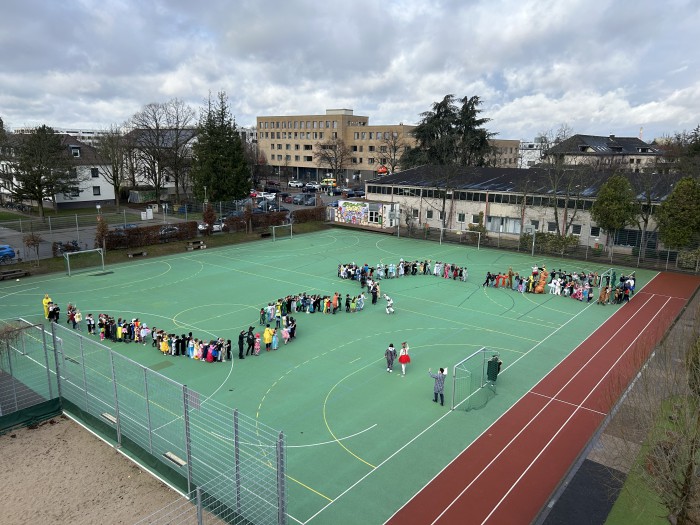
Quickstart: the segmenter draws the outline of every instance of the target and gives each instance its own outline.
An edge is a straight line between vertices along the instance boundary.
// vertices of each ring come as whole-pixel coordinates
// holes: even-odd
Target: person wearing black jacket
[[[239,352],[239,359],[244,359],[244,344],[246,340],[246,331],[241,329],[238,340]]]
[[[246,356],[249,355],[253,354],[254,350],[254,346],[255,338],[253,331],[254,330],[252,326],[250,326],[246,337],[247,341],[247,345]]]

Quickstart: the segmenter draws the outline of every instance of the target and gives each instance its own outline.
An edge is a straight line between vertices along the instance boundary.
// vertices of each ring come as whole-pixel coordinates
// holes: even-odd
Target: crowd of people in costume
[[[468,275],[468,269],[452,263],[437,261],[433,264],[430,260],[418,261],[405,261],[402,257],[397,264],[391,263],[387,264],[379,263],[374,267],[370,267],[367,263],[360,265],[353,263],[342,264],[338,265],[338,278],[357,280],[364,287],[363,281],[370,279],[377,280],[399,278],[406,276],[425,275],[432,275],[455,280],[467,281]]]

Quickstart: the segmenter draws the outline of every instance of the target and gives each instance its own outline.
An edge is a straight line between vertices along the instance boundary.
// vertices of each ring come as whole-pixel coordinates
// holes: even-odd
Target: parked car
[[[321,189],[321,185],[317,182],[310,182],[306,183],[305,187],[309,189],[313,188],[314,191],[319,190]]]
[[[364,189],[355,189],[354,192],[355,196],[360,198],[364,198],[365,197],[365,193]]]
[[[302,205],[309,196],[302,193],[303,194],[298,194],[294,196],[292,200],[292,204],[298,205]]]
[[[339,203],[339,201],[337,200],[336,200],[329,202],[327,205],[327,207],[338,207]]]
[[[226,231],[228,228],[224,219],[218,219],[211,225],[211,232],[219,232]],[[198,230],[201,232],[205,232],[208,228],[207,223],[202,223],[198,225]]]
[[[12,247],[8,245],[0,245],[0,262],[4,263],[10,261],[15,258],[16,254]]]
[[[178,226],[172,225],[164,225],[160,230],[160,237],[161,241],[166,242],[170,240],[175,239],[178,237],[180,231]]]
[[[257,195],[258,198],[263,198],[269,200],[274,200],[276,199],[276,195],[277,194],[264,191],[263,192],[259,192]]]
[[[344,197],[349,198],[355,198],[356,196],[354,190],[348,190],[344,192],[343,193]]]
[[[282,202],[286,202],[286,200],[285,199],[290,196],[290,194],[286,192],[278,192],[276,195],[277,199],[278,199]]]
[[[291,187],[301,188],[304,187],[304,183],[303,182],[299,180],[294,179],[289,181],[288,186]]]
[[[309,195],[304,202],[304,205],[307,206],[315,206],[317,201],[317,199],[316,195]]]
[[[264,188],[264,192],[274,194],[278,193],[280,190],[279,186],[270,186],[266,185]]]
[[[266,180],[265,183],[266,186],[274,186],[279,187],[281,186],[280,183],[274,180]]]
[[[290,194],[286,194],[286,196],[282,198],[283,202],[288,203],[292,203],[294,196]]]

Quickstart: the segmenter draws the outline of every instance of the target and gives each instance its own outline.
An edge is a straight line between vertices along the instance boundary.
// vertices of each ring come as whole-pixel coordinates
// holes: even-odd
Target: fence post
[[[286,525],[286,496],[285,477],[284,436],[283,432],[280,431],[277,442],[277,481],[278,525]]]
[[[242,511],[241,496],[241,481],[240,458],[240,453],[239,416],[238,409],[234,409],[233,415],[234,429],[234,447],[235,469],[235,482],[236,504],[236,511],[240,516]]]
[[[192,464],[189,421],[188,398],[188,390],[186,385],[182,385],[183,401],[184,425],[186,455],[187,467],[187,472],[188,494],[192,491],[191,485],[192,483]]]
[[[52,235],[52,229],[51,216],[48,216],[48,222],[49,230],[49,234]]]
[[[52,340],[54,357],[56,369],[56,373],[58,394],[59,398],[63,397],[62,396],[61,378],[60,375],[59,362],[57,346],[56,340],[55,327],[53,322],[50,323],[51,326]]]
[[[81,358],[81,363],[83,375],[84,384],[85,400],[85,411],[89,413],[89,402],[87,382],[85,366],[85,359],[83,345],[83,339],[79,337],[79,342]]]
[[[144,387],[146,410],[147,419],[148,427],[149,451],[153,455],[152,432],[152,427],[150,411],[150,406],[148,386],[148,374],[147,376],[148,369],[145,367],[143,367],[144,377]]]
[[[76,240],[78,243],[79,245],[80,241],[80,230],[78,216],[76,213],[75,217],[76,229],[76,236],[77,236]]]
[[[202,505],[201,490],[198,486],[196,489],[196,498],[197,520],[197,524],[199,525],[203,525],[203,512]]]
[[[8,358],[8,365],[9,373],[10,377],[14,378],[12,363],[12,353],[9,341],[6,341],[6,351]],[[19,410],[18,408],[18,404],[16,388],[16,382],[11,380],[12,385],[13,397],[15,408],[15,412]]]
[[[114,395],[115,416],[116,420],[117,442],[120,447],[121,445],[121,437],[120,418],[120,414],[118,400],[118,391],[116,377],[115,373],[114,358],[114,352],[110,350],[109,354],[112,374],[113,389]]]
[[[44,352],[45,361],[45,365],[47,373],[47,377],[49,392],[49,399],[53,399],[53,393],[51,377],[51,373],[49,365],[48,352],[46,341],[46,335],[43,324],[37,325],[41,328],[42,339],[42,344]]]

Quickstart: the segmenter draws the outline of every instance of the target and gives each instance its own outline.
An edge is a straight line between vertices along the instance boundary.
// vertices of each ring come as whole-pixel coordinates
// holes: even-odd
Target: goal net
[[[292,224],[290,223],[288,224],[275,226],[271,226],[272,239],[273,241],[285,239],[290,239],[293,237]]]
[[[455,365],[453,369],[452,410],[459,408],[466,410],[483,407],[495,393],[495,384],[500,368],[501,361],[497,352],[490,351],[486,348],[482,347]]]
[[[95,249],[91,249],[73,252],[67,252],[63,254],[67,274],[70,276],[78,272],[88,272],[98,268],[103,271],[105,270],[104,261],[104,254],[102,248],[97,248]]]

